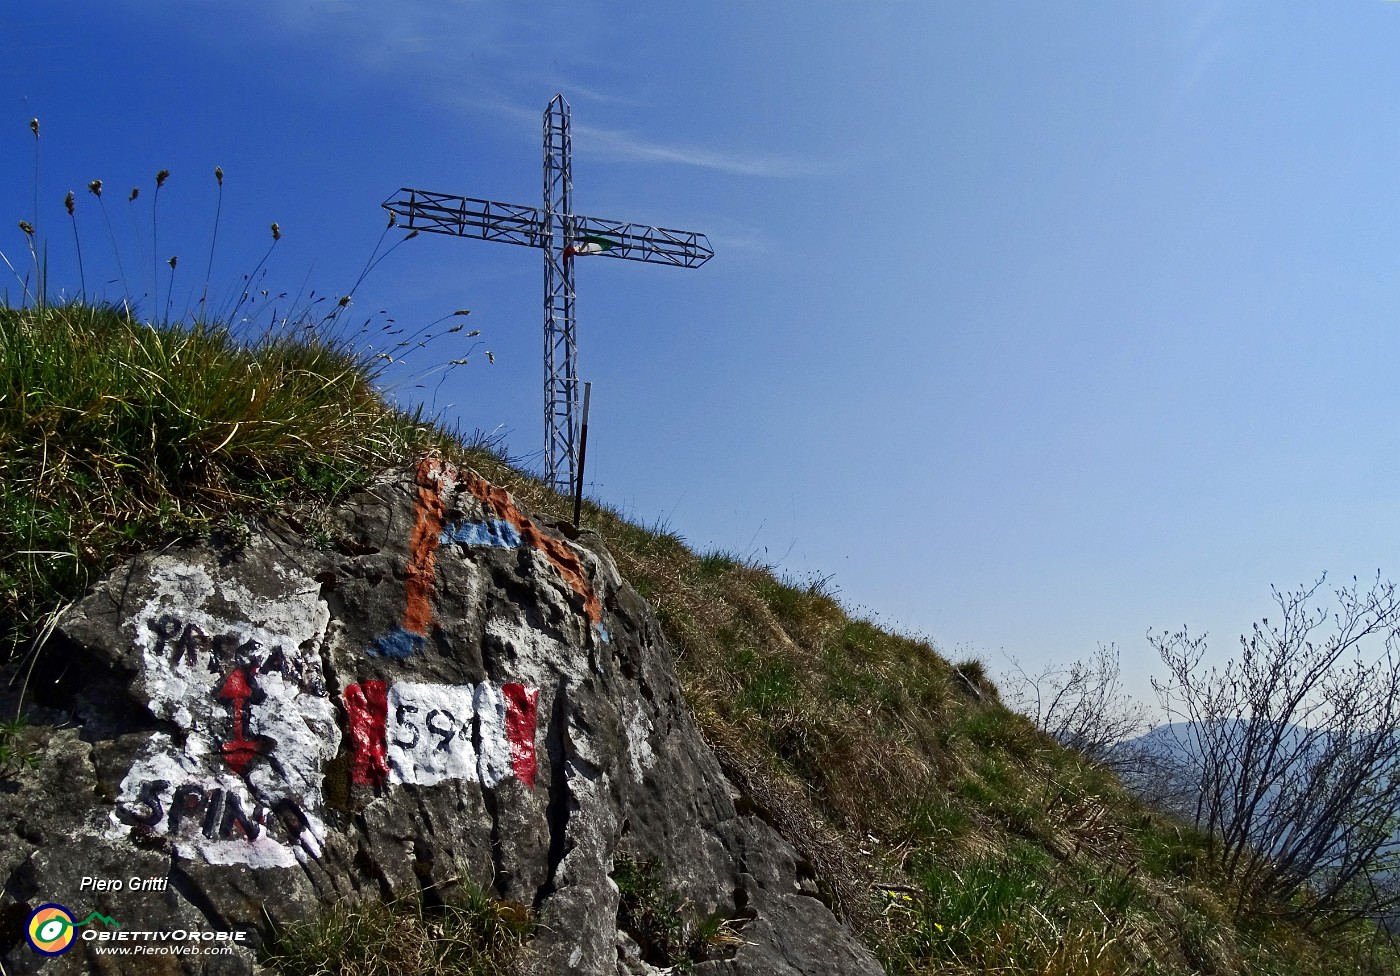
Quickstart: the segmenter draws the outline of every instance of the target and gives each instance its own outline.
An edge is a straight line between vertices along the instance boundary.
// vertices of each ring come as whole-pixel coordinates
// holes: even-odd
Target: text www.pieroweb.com
[[[97,944],[90,947],[94,954],[119,956],[134,955],[150,956],[167,955],[199,955],[203,956],[232,955],[234,951],[233,945],[215,946],[166,945],[123,945]]]

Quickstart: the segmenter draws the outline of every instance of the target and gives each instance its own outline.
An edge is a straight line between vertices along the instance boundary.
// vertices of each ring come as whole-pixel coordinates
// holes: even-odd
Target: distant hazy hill
[[[1223,821],[1228,825],[1252,809],[1252,842],[1275,853],[1286,851],[1310,835],[1339,849],[1346,843],[1344,822],[1332,828],[1326,820],[1338,754],[1345,754],[1346,746],[1334,736],[1294,725],[1263,726],[1264,735],[1255,738],[1256,751],[1261,739],[1271,744],[1280,761],[1270,775],[1252,776],[1241,782],[1251,730],[1262,728],[1246,720],[1232,720],[1207,726],[1172,722],[1117,746],[1113,758],[1123,784],[1147,803],[1195,823],[1203,778],[1218,775],[1217,788],[1225,796]],[[1381,812],[1377,818],[1390,837],[1382,846],[1382,857],[1400,857],[1400,804],[1394,809]],[[1400,867],[1375,873],[1375,880],[1386,888],[1400,878]],[[1392,912],[1381,918],[1393,930],[1400,916]],[[1342,861],[1340,853],[1323,859],[1323,864],[1335,866]]]

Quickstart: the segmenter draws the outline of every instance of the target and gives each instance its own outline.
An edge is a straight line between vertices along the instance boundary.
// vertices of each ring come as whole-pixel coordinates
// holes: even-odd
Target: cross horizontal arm
[[[589,251],[590,256],[609,257],[686,267],[699,267],[714,255],[705,234],[654,227],[631,223],[580,216],[573,218],[575,240],[596,239],[606,242],[605,249]]]
[[[536,208],[407,188],[403,188],[381,206],[403,219],[409,229],[544,248],[550,244],[545,236],[543,212]],[[555,225],[571,229],[571,239],[564,244],[577,244],[589,238],[606,244],[577,253],[685,267],[699,267],[714,255],[705,234],[582,216],[562,216]]]
[[[538,247],[546,247],[543,231],[544,223],[542,213],[538,208],[521,206],[414,189],[404,188],[381,205],[404,220],[409,229]]]

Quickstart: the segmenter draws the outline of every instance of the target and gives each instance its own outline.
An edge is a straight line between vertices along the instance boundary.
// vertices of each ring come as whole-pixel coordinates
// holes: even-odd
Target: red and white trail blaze
[[[539,690],[511,682],[499,687],[486,680],[473,686],[369,680],[348,686],[344,691],[351,745],[351,781],[358,785],[378,786],[405,783],[429,785],[451,779],[477,781],[491,789],[512,775],[527,787],[533,788],[536,776],[536,743]]]

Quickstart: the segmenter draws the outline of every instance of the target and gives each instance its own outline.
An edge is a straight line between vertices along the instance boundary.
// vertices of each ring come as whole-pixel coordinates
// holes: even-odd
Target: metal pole
[[[588,419],[591,390],[591,382],[585,382],[582,415],[582,422],[579,445],[577,484],[575,495],[573,526],[577,530],[580,525],[581,505],[584,482],[584,469],[588,429]]]

